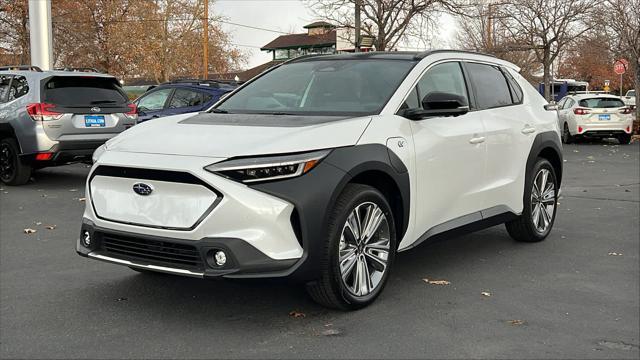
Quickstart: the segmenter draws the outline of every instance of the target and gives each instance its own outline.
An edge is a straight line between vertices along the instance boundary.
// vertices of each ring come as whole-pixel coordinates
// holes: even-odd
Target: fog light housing
[[[82,232],[81,243],[86,247],[90,247],[91,243],[91,234],[89,233],[90,232],[86,230]]]
[[[221,250],[217,250],[214,254],[214,260],[216,265],[219,266],[223,266],[226,264],[227,260],[227,258],[225,252]]]

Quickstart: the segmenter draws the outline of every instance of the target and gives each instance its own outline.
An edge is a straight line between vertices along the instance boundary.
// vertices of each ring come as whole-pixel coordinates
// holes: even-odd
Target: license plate
[[[103,115],[86,115],[85,118],[85,126],[88,127],[105,127],[105,119]]]
[[[600,121],[609,121],[610,119],[610,115],[608,114],[600,114],[602,115],[598,115],[600,116],[598,117]]]

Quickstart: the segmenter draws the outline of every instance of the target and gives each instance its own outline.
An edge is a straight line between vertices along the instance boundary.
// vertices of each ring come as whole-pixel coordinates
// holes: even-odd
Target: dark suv
[[[162,84],[148,91],[136,100],[135,103],[138,107],[139,122],[166,116],[194,112],[199,112],[208,109],[224,95],[234,90],[237,85],[233,83],[227,83],[218,81],[204,80],[199,80],[180,80]]]

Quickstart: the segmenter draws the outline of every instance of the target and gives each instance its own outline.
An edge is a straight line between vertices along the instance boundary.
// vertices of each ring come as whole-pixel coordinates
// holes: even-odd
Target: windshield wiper
[[[296,115],[296,114],[284,112],[260,112],[255,114],[270,115]]]
[[[227,114],[228,112],[228,111],[220,109],[214,108],[213,108],[209,110],[209,112],[214,113]]]

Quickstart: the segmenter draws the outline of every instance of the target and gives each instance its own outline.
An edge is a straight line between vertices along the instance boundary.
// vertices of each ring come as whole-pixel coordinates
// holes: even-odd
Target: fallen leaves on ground
[[[69,189],[70,192],[76,192],[79,190],[77,189],[73,188],[75,189]]]
[[[81,202],[85,202],[86,200],[86,198],[82,197],[83,198],[79,198],[78,201]]]
[[[422,280],[431,285],[450,285],[450,282],[446,280],[431,280],[426,278]]]
[[[57,228],[57,225],[46,225],[45,228],[49,230],[53,230]]]
[[[507,322],[511,325],[516,325],[514,326],[523,325],[525,323],[524,320],[514,319],[515,320],[510,320]]]
[[[481,295],[486,297],[490,297],[491,295],[491,293],[486,291],[482,291],[484,292],[481,292]]]
[[[620,253],[614,252],[609,252],[608,255],[611,256],[621,256],[624,254]]]
[[[295,318],[305,318],[306,316],[306,314],[294,310],[289,313],[289,316]]]
[[[22,231],[26,234],[32,234],[37,232],[37,230],[29,228],[26,228]]]
[[[38,226],[42,224],[42,222],[37,221],[35,222],[34,222],[36,226]]]

